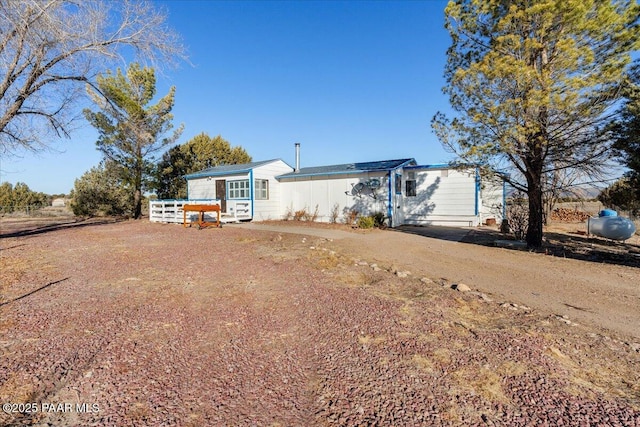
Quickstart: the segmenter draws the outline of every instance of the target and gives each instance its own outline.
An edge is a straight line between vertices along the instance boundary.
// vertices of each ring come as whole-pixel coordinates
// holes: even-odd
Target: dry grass
[[[383,343],[387,340],[387,337],[381,336],[371,336],[367,335],[365,336],[359,336],[358,339],[359,343],[365,345],[375,345]]]
[[[486,368],[461,368],[451,374],[457,385],[457,389],[463,390],[465,389],[473,393],[481,396],[487,400],[493,402],[510,403],[510,399],[505,394],[501,384],[502,376],[490,369]]]

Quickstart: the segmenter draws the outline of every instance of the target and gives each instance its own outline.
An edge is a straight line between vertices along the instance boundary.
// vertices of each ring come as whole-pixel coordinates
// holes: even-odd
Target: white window
[[[395,174],[395,193],[398,194],[402,194],[402,175],[400,174]]]
[[[254,183],[255,199],[258,200],[269,200],[269,193],[268,180],[262,179],[256,179]]]
[[[238,181],[228,181],[228,199],[249,199],[249,180],[240,180]]]
[[[406,186],[406,190],[405,188],[406,196],[411,197],[415,197],[416,195],[416,183],[415,172],[408,172],[406,182],[405,180]]]

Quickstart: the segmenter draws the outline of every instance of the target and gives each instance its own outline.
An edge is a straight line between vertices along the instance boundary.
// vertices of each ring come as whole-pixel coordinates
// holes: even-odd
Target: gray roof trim
[[[407,166],[406,169],[414,170],[419,169],[453,169],[456,167],[450,166],[452,165],[445,163],[440,164],[422,165],[417,165]]]
[[[208,168],[201,171],[182,176],[186,179],[190,179],[215,176],[233,175],[247,173],[251,170],[264,165],[267,164],[278,161],[283,161],[280,159],[272,159],[270,160],[260,161],[241,164],[224,165]]]
[[[370,162],[364,162],[325,166],[301,168],[298,172],[291,172],[277,176],[276,179],[289,179],[328,176],[348,175],[372,172],[380,172],[392,170],[402,167],[408,166],[416,163],[414,158],[406,159],[389,160]]]

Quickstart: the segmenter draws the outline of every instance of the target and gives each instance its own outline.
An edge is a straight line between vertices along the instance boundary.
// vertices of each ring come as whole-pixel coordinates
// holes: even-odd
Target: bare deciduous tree
[[[167,26],[165,14],[148,1],[136,0],[109,1],[91,0],[74,1],[68,0],[0,0],[0,155],[10,155],[25,150],[37,150],[47,148],[52,138],[69,137],[76,120],[82,117],[76,103],[86,94],[85,84],[92,84],[96,75],[116,62],[125,63],[125,58],[143,60],[154,66],[172,64],[179,58],[184,58],[184,51],[178,35]]]

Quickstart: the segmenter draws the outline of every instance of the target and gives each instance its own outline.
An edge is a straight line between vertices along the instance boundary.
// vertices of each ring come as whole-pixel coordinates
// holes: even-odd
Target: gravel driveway
[[[80,224],[17,235],[6,232],[0,242],[0,398],[5,412],[0,414],[0,425],[65,426],[349,426],[477,425],[503,426],[575,425],[640,426],[640,347],[634,334],[560,316],[556,311],[536,308],[519,299],[481,289],[482,272],[456,272],[453,263],[423,259],[420,250],[445,251],[444,242],[421,241],[422,249],[411,249],[388,237],[394,232],[348,233],[337,238],[234,227],[200,230],[140,221],[113,223]],[[450,287],[464,277],[473,291],[461,292]],[[517,263],[528,254],[499,251]],[[382,247],[395,256],[380,256]],[[637,270],[611,270],[634,275]]]

